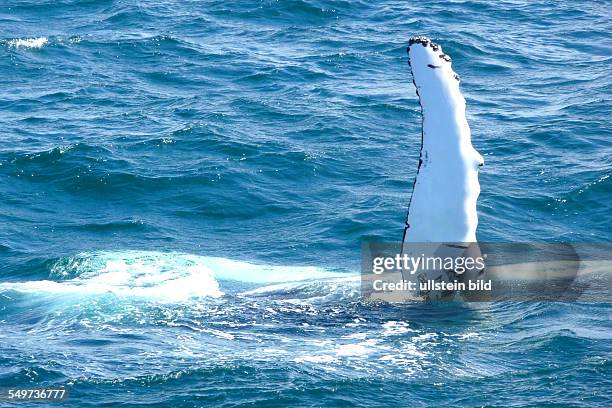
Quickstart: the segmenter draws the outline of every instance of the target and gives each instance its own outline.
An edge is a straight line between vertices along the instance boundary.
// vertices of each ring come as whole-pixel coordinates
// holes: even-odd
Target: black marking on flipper
[[[428,64],[427,66],[434,69],[439,68],[440,68],[440,66],[432,65],[433,64]]]
[[[424,46],[426,46],[430,45],[431,41],[428,37],[422,36],[414,36],[416,37],[411,37],[409,40],[409,46],[415,44],[420,44]]]
[[[452,248],[465,249],[469,248],[469,245],[454,244],[446,243],[445,245]]]
[[[425,47],[431,47],[434,51],[438,51],[441,49],[440,45],[434,42],[429,38],[425,36],[414,36],[409,39],[409,44],[408,51],[410,50],[410,46],[414,44],[420,44]]]
[[[454,78],[458,81],[460,81],[460,79],[459,75],[455,73],[454,76]]]
[[[404,232],[403,232],[401,252],[403,253],[403,248],[407,232],[410,228],[410,224],[408,222],[411,204],[417,180],[423,164],[424,131],[424,120],[423,107],[421,103],[421,99],[412,69],[409,58],[409,65],[411,68],[412,81],[415,88],[421,113],[421,142],[420,146],[418,167],[413,182],[411,195],[408,204],[408,209],[406,214]],[[410,46],[416,43],[426,46],[430,44],[431,42],[428,37],[418,36],[409,38],[409,45],[407,49],[408,53],[410,50]],[[403,277],[403,270],[402,275]]]
[[[439,57],[445,61],[449,62],[451,61],[451,57],[445,54],[441,54]]]

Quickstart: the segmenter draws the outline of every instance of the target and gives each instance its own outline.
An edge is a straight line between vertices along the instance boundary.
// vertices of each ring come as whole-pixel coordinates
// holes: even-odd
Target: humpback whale
[[[402,241],[401,252],[413,258],[431,256],[441,258],[450,257],[454,259],[483,259],[476,237],[478,218],[476,205],[480,190],[478,176],[480,168],[485,164],[483,158],[472,145],[471,134],[466,115],[466,102],[460,91],[458,75],[453,71],[451,57],[444,53],[441,46],[426,37],[419,36],[410,38],[408,45],[408,60],[422,113],[421,144],[418,166],[408,207]],[[417,278],[427,289],[416,291],[419,296],[428,300],[453,297],[455,290],[429,289],[436,285],[452,287],[455,282],[483,282],[485,278],[498,280],[535,281],[535,285],[528,286],[534,295],[547,293],[553,297],[563,295],[578,273],[579,258],[572,245],[557,244],[531,248],[531,252],[542,254],[548,252],[548,262],[531,262],[494,265],[488,269],[483,262],[473,267],[448,269],[441,267],[425,270],[414,276],[406,276],[403,269],[400,276],[405,280]],[[477,290],[461,290],[463,297],[468,300],[489,300],[491,294]],[[524,259],[528,246],[509,245],[496,247],[496,252],[521,254]],[[499,285],[501,294],[508,288]],[[492,248],[485,244],[484,250]]]
[[[476,231],[478,220],[476,209],[476,202],[480,192],[478,177],[479,168],[484,164],[483,157],[472,147],[470,130],[466,117],[466,102],[459,89],[459,78],[452,68],[451,58],[443,52],[442,47],[425,37],[414,37],[409,40],[408,54],[410,66],[422,113],[422,127],[420,156],[417,173],[409,205],[404,236],[406,242],[476,242]]]
[[[362,293],[370,300],[395,301],[453,299],[458,292],[467,301],[488,301],[513,297],[517,299],[572,299],[581,295],[581,290],[570,289],[580,268],[580,257],[572,245],[559,243],[537,245],[509,243],[484,244],[480,247],[475,236],[478,223],[476,202],[480,193],[478,174],[485,161],[474,148],[466,114],[466,102],[459,88],[459,76],[453,71],[451,59],[440,46],[426,37],[417,36],[408,41],[408,61],[421,108],[421,146],[418,166],[407,211],[401,246],[372,243],[364,246],[365,253],[363,270],[367,272],[362,279]]]
[[[419,36],[409,39],[408,49],[409,63],[422,114],[422,126],[420,156],[406,218],[401,250],[413,256],[429,254],[441,257],[449,256],[456,258],[466,256],[474,258],[481,256],[476,242],[476,232],[478,221],[476,206],[480,190],[478,174],[484,163],[483,158],[472,145],[471,134],[466,115],[466,102],[459,89],[459,76],[453,71],[451,58],[443,52],[442,47],[426,37]],[[447,282],[475,280],[483,276],[484,268],[472,268],[458,272],[441,268],[422,272],[415,277],[421,282]],[[435,299],[453,296],[453,291],[427,290],[418,294],[427,299]]]

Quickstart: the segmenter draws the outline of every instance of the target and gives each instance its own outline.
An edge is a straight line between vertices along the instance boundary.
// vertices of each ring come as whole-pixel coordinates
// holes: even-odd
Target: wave
[[[231,281],[254,284],[276,283],[328,279],[346,278],[347,274],[308,266],[289,266],[258,264],[217,257],[210,257],[174,252],[134,251],[96,251],[60,259],[53,264],[50,269],[49,279],[20,282],[10,282],[0,283],[0,294],[10,291],[39,294],[89,296],[112,295],[125,298],[142,298],[163,302],[182,302],[205,297],[218,298],[224,294],[218,281]],[[256,294],[277,289],[272,287],[251,293]]]
[[[35,38],[15,39],[7,41],[8,46],[14,48],[32,48],[37,49],[41,48],[48,43],[48,37],[37,37]]]
[[[142,252],[93,252],[59,260],[52,266],[50,277],[58,280],[44,280],[20,282],[9,282],[0,284],[0,292],[15,291],[23,293],[42,293],[58,295],[78,295],[85,296],[110,294],[120,297],[134,297],[156,299],[162,301],[176,302],[196,297],[218,297],[223,295],[216,280],[199,259],[186,256],[174,256],[170,254]]]

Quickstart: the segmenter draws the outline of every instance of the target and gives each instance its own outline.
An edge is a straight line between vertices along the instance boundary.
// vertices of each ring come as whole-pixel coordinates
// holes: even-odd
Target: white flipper
[[[478,220],[476,209],[476,202],[480,192],[478,177],[479,167],[483,165],[483,157],[472,147],[470,131],[466,117],[466,102],[459,89],[458,77],[452,69],[449,57],[443,53],[441,47],[424,37],[415,37],[410,40],[408,51],[411,70],[422,110],[422,142],[419,166],[408,211],[406,242],[476,242],[476,231]]]

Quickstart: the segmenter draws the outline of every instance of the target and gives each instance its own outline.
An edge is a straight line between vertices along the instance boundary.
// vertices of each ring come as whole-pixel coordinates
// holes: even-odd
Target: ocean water
[[[608,406],[611,402],[612,309],[609,302],[539,302],[367,304],[359,297],[360,244],[366,240],[399,240],[418,161],[421,117],[405,53],[409,36],[425,33],[444,46],[461,78],[474,144],[487,161],[481,173],[478,240],[493,242],[537,241],[612,242],[611,16],[608,1],[340,1],[322,0],[242,1],[2,0],[0,18],[0,387],[67,387],[69,399],[48,406],[171,406],[175,407],[292,406]]]

